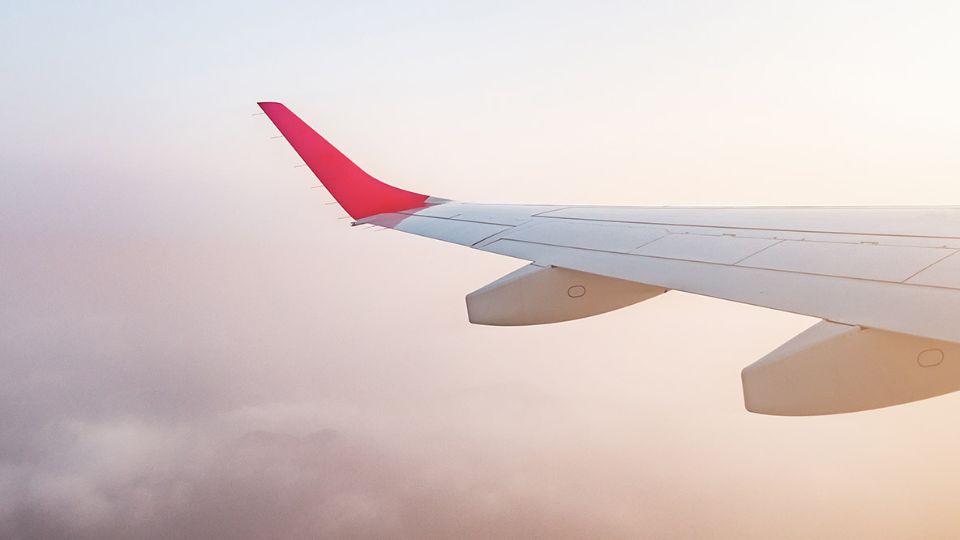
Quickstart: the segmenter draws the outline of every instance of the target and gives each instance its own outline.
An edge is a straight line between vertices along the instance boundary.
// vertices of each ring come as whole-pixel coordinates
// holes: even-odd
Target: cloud
[[[161,245],[112,240],[75,249],[66,242],[20,247],[7,260],[18,278],[0,285],[9,307],[3,313],[4,356],[0,416],[0,538],[252,538],[515,537],[545,534],[554,537],[615,536],[627,529],[621,517],[586,507],[576,485],[549,473],[558,458],[576,467],[576,457],[554,453],[542,464],[533,456],[541,445],[557,442],[558,431],[538,425],[548,411],[564,411],[566,406],[553,394],[514,377],[482,377],[461,369],[432,384],[428,370],[406,369],[418,355],[433,355],[447,346],[399,348],[386,357],[372,352],[340,354],[345,345],[330,341],[330,332],[310,331],[317,307],[288,301],[303,281],[284,279],[290,254],[277,266],[256,266],[269,253],[246,254],[233,248],[183,245],[170,252]],[[259,295],[264,283],[280,293]],[[364,347],[358,335],[347,348]],[[342,329],[361,324],[349,319]]]
[[[625,532],[613,518],[583,507],[581,497],[535,477],[535,466],[523,473],[483,456],[485,449],[453,445],[435,448],[426,454],[389,446],[375,433],[356,433],[329,428],[301,435],[255,429],[232,437],[227,426],[176,426],[144,423],[133,418],[97,423],[68,422],[58,428],[64,444],[47,458],[5,469],[3,511],[0,515],[0,536],[7,538],[248,538],[519,537],[544,534],[554,537],[616,536]]]
[[[949,535],[955,525],[930,482],[947,483],[938,464],[951,460],[954,439],[945,440],[929,404],[864,415],[794,422],[743,413],[735,368],[808,324],[803,320],[702,299],[667,294],[657,304],[568,325],[518,329],[473,328],[464,323],[460,295],[515,265],[464,251],[446,261],[434,257],[420,238],[371,234],[361,238],[370,252],[332,259],[329,248],[306,250],[298,243],[223,242],[216,238],[117,238],[73,229],[42,243],[7,243],[0,256],[6,277],[0,284],[0,539],[200,538],[642,537],[765,537],[789,524],[795,538],[831,533],[909,535],[918,516],[930,523],[930,535]],[[339,246],[337,235],[303,244]],[[878,520],[868,520],[879,507],[896,507]],[[703,349],[732,351],[703,357]],[[278,240],[293,232],[278,226]]]

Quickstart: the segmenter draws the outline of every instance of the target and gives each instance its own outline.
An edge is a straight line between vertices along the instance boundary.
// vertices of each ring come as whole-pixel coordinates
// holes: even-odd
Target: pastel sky
[[[676,293],[596,318],[536,328],[490,328],[468,325],[462,297],[523,263],[392,231],[353,228],[315,180],[256,107],[257,100],[281,100],[375,176],[421,193],[468,201],[606,204],[960,204],[959,4],[952,2],[318,2],[252,3],[0,2],[0,481],[0,538],[696,538],[954,538],[958,535],[960,394],[866,413],[814,418],[764,417],[744,411],[738,371],[816,321],[809,318]]]

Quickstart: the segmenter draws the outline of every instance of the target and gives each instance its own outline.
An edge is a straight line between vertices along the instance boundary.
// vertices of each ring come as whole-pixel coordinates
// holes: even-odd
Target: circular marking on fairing
[[[929,349],[920,352],[917,357],[918,364],[922,367],[934,367],[940,365],[944,359],[944,354],[942,350],[938,349]]]
[[[570,287],[569,286],[567,293],[569,297],[574,298],[578,298],[583,296],[586,294],[586,290],[584,286],[580,285],[575,285]]]

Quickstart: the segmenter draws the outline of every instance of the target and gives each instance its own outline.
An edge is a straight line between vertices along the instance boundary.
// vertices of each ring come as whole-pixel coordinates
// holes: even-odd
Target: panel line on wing
[[[805,234],[829,234],[858,236],[937,239],[960,240],[960,236],[927,234],[910,234],[886,232],[881,233],[871,232],[805,229],[732,225],[724,224],[702,224],[677,222],[664,220],[660,221],[642,220],[630,220],[595,217],[588,218],[584,217],[549,215],[545,212],[534,216],[540,219],[561,220],[601,223],[613,223],[629,225],[669,226],[696,228],[744,230],[779,232],[788,232]]]
[[[508,238],[501,238],[483,246],[484,251],[497,243],[509,242],[542,246],[556,248],[624,256],[709,265],[718,267],[735,268],[799,275],[804,275],[838,279],[846,279],[871,283],[884,284],[895,284],[953,291],[960,290],[960,287],[953,287],[931,284],[879,279],[793,270],[716,262],[685,258],[676,258],[652,255],[622,252],[599,249],[585,248],[565,245]]]
[[[908,282],[912,279],[918,275],[935,266],[941,262],[957,254],[959,252],[955,250],[946,255],[922,268],[913,274],[904,279],[903,282]]]
[[[778,239],[777,241],[765,247],[754,253],[747,255],[734,263],[735,266],[750,258],[759,254],[780,244],[787,240],[782,239]]]
[[[513,227],[513,225],[490,221],[483,221],[472,219],[460,219],[452,217],[444,217],[419,214],[415,212],[404,212],[402,211],[394,213],[408,215],[418,217],[416,218],[441,220],[466,223],[474,223],[486,225],[493,225],[498,226]]]
[[[822,318],[841,323],[882,329],[949,341],[960,341],[960,330],[949,315],[960,312],[960,291],[952,288],[906,283],[893,283],[864,279],[832,276],[626,254],[503,239],[486,245],[483,250],[520,259],[558,266],[741,303]]]

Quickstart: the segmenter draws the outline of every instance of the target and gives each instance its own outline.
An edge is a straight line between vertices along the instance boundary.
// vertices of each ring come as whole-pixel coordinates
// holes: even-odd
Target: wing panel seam
[[[487,244],[489,246],[501,242],[511,242],[544,246],[558,248],[626,256],[693,263],[724,267],[760,270],[787,274],[808,275],[822,277],[853,280],[874,283],[901,285],[913,287],[919,287],[942,290],[956,291],[960,289],[935,285],[912,283],[897,281],[871,279],[858,277],[779,269],[737,264],[728,264],[688,259],[636,254],[569,246],[540,242],[503,238]]]
[[[696,228],[743,230],[821,234],[829,234],[859,236],[907,238],[941,239],[960,240],[960,236],[943,236],[908,234],[855,232],[851,231],[830,231],[803,229],[794,229],[759,227],[750,227],[727,225],[710,225],[690,224],[659,221],[630,221],[609,219],[581,218],[565,216],[548,216],[540,214],[534,216],[546,219],[566,220],[583,222],[602,223],[618,223],[626,225],[633,224],[640,225],[685,227]]]

